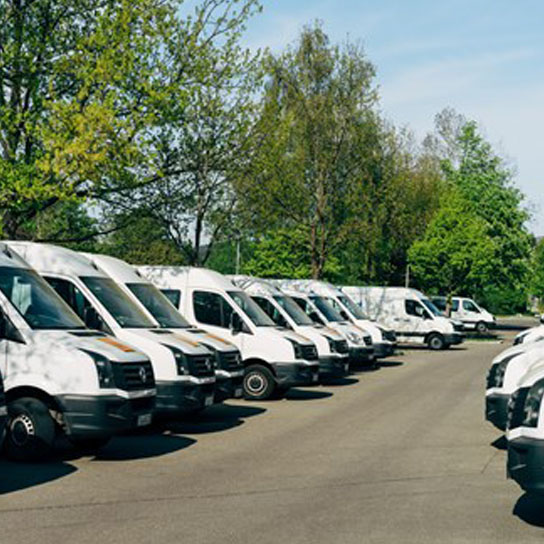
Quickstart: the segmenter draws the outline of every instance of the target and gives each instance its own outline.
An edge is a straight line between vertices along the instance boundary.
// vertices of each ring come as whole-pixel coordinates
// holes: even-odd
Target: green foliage
[[[533,253],[531,265],[532,273],[531,275],[530,294],[539,297],[540,299],[544,299],[544,239],[540,239],[536,245]]]

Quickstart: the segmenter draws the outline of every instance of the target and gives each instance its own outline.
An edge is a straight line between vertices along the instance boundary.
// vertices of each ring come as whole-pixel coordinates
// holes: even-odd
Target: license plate
[[[243,389],[241,388],[237,388],[235,391],[234,396],[237,398],[242,397],[243,393]]]
[[[312,376],[312,380],[313,382],[317,382],[318,380],[318,376],[317,374]]]
[[[150,425],[152,420],[152,414],[148,413],[150,414],[143,414],[137,417],[137,426],[143,426]]]
[[[210,396],[205,398],[205,406],[211,406],[213,404],[213,400],[214,400],[213,396]]]
[[[349,363],[347,363],[344,365],[344,369],[346,372],[349,371]]]

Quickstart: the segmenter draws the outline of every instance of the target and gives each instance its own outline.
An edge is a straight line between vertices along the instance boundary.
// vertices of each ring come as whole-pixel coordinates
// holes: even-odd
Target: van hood
[[[539,380],[544,379],[544,353],[543,357],[539,359],[531,365],[527,371],[518,382],[518,387],[530,387]]]
[[[97,331],[81,329],[75,330],[32,330],[32,337],[33,341],[40,344],[45,349],[49,349],[53,350],[58,349],[65,350],[72,353],[76,350],[91,352],[101,355],[114,362],[143,362],[148,360],[147,356],[126,342],[120,341],[113,337]]]
[[[216,335],[197,328],[183,329],[169,328],[168,330],[175,334],[177,338],[181,338],[185,341],[192,343],[197,342],[216,351],[227,353],[239,352],[238,348],[230,342]]]
[[[304,336],[304,334],[300,334],[296,332],[292,331],[288,329],[283,329],[285,330],[278,331],[283,337],[294,341],[300,344],[306,345],[310,344],[311,345],[314,343],[310,339]]]
[[[210,351],[196,341],[181,335],[169,329],[123,329],[123,336],[137,344],[138,339],[144,339],[153,342],[176,348],[188,355],[211,355]]]

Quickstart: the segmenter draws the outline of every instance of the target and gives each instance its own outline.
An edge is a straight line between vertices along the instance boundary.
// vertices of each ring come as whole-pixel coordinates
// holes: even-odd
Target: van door
[[[478,321],[480,316],[480,312],[478,308],[472,300],[467,299],[463,299],[461,305],[459,314],[461,320],[469,323],[474,323]]]
[[[426,335],[429,329],[427,321],[431,318],[429,313],[420,301],[412,299],[405,299],[400,301],[400,310],[394,319],[397,324],[395,328],[402,336],[416,342],[423,342]]]

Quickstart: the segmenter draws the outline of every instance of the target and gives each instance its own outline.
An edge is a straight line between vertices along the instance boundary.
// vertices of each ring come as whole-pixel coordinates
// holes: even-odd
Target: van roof
[[[226,291],[239,290],[226,276],[210,269],[195,267],[167,266],[136,266],[137,270],[150,281],[161,287],[168,286],[172,288],[176,287],[182,289],[188,286],[195,288],[213,288]]]
[[[248,276],[238,275],[236,276],[228,276],[234,285],[242,289],[252,296],[279,296],[283,295],[282,291],[275,286],[265,280]]]
[[[362,294],[375,295],[379,295],[383,297],[400,298],[408,296],[414,296],[421,299],[427,299],[426,295],[416,289],[403,287],[390,287],[368,286],[344,286],[340,289],[347,293],[352,292],[358,292]]]
[[[21,268],[30,269],[31,267],[20,255],[17,251],[16,248],[12,247],[10,243],[0,242],[0,266],[7,267]]]
[[[107,277],[103,272],[99,271],[87,257],[73,250],[55,245],[32,242],[13,241],[6,243],[24,258],[30,265],[42,274],[52,273],[73,276],[84,276]]]
[[[331,283],[319,280],[311,279],[299,279],[295,280],[280,280],[287,286],[288,286],[296,291],[323,296],[337,296],[343,294],[341,290]]]
[[[101,270],[117,283],[150,283],[147,279],[140,274],[133,266],[120,259],[114,257],[101,254],[81,253],[92,262]]]

